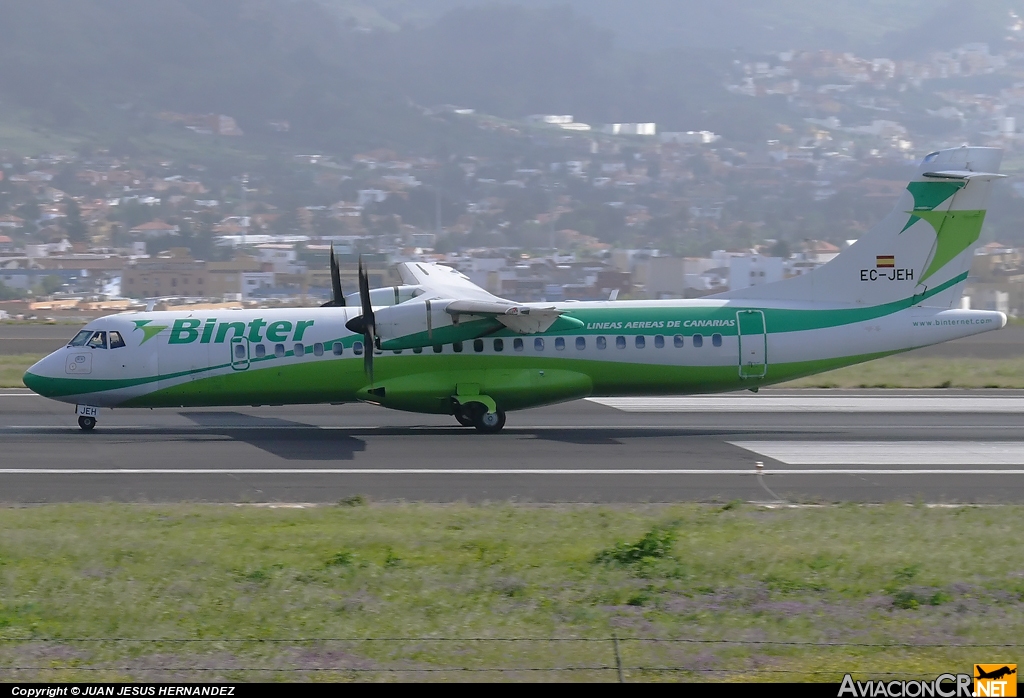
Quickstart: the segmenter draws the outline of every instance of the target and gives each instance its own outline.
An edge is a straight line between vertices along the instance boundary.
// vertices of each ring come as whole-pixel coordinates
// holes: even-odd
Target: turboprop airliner
[[[358,293],[343,295],[332,250],[333,299],[320,308],[121,313],[90,321],[68,344],[30,367],[23,383],[38,394],[74,405],[82,430],[94,429],[100,409],[366,402],[397,410],[452,415],[460,423],[486,433],[500,432],[510,411],[593,396],[679,395],[749,390],[1005,326],[1006,318],[1001,312],[960,309],[960,300],[1001,158],[998,148],[964,147],[929,153],[888,217],[830,262],[804,275],[693,300],[518,303],[494,296],[448,266],[414,263],[399,264],[403,286],[371,289],[361,267]]]

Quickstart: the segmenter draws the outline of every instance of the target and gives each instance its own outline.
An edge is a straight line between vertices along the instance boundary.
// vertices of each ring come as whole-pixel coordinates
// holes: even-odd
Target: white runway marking
[[[1024,397],[979,397],[969,396],[931,397],[897,394],[890,396],[723,396],[657,397],[587,398],[591,401],[626,412],[795,412],[830,413],[1024,413]]]
[[[951,465],[955,466],[978,465],[1024,465],[1024,442],[919,441],[887,442],[883,441],[847,442],[820,441],[730,441],[731,444],[790,465],[869,465],[880,466]]]
[[[484,475],[488,476],[533,475],[587,476],[604,475],[629,476],[712,475],[757,476],[755,470],[723,469],[434,469],[424,468],[420,469],[314,468],[215,468],[205,469],[187,468],[177,469],[155,468],[151,469],[25,468],[0,469],[0,475],[344,475]],[[778,469],[766,468],[762,475],[835,475],[839,474],[868,475],[1024,475],[1024,469],[944,469],[938,468],[916,469],[843,468],[813,469]]]

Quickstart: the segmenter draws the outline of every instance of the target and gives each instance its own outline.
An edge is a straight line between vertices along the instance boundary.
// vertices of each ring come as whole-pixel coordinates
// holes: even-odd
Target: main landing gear
[[[81,429],[85,431],[90,431],[95,428],[97,421],[95,417],[83,416],[79,416],[78,423]]]
[[[453,408],[454,415],[459,424],[467,427],[472,426],[482,433],[496,433],[502,430],[506,422],[506,413],[499,408],[491,413],[482,403],[472,402],[465,405],[455,404]]]

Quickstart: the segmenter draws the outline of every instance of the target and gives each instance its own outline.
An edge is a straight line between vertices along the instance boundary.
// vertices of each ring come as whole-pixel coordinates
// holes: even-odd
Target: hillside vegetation
[[[818,3],[807,0],[738,0],[730,13],[690,0],[648,0],[644,2],[523,0],[514,4],[494,4],[476,0],[217,0],[39,0],[0,3],[0,133],[6,135],[0,149],[99,146],[122,151],[181,148],[181,134],[154,117],[161,112],[229,114],[247,134],[242,149],[273,147],[328,149],[345,154],[379,146],[442,152],[474,138],[501,149],[500,138],[461,120],[429,115],[425,107],[452,103],[510,119],[533,113],[571,113],[584,122],[657,121],[661,130],[713,129],[732,139],[749,142],[764,138],[784,116],[782,103],[744,99],[721,89],[734,49],[884,47],[887,41],[900,50],[947,48],[971,39],[1000,38],[1008,0],[935,7],[918,0]],[[276,133],[268,123],[289,121],[290,133]]]
[[[754,50],[817,49],[822,48],[868,52],[915,54],[952,43],[1001,40],[1009,9],[1023,10],[1019,0],[989,0],[973,3],[920,0],[729,0],[726,12],[721,4],[692,0],[517,0],[516,4],[533,8],[568,6],[605,29],[611,29],[624,47],[639,49],[692,47]],[[370,26],[394,29],[409,25],[427,25],[454,8],[493,4],[496,0],[318,0],[340,16]]]

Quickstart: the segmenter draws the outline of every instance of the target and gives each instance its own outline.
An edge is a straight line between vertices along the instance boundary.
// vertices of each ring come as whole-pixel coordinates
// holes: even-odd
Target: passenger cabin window
[[[495,352],[502,352],[504,348],[504,344],[503,339],[497,338],[493,340],[493,347]]]
[[[543,351],[545,342],[543,338],[536,338],[534,343],[536,351]]]
[[[484,341],[481,339],[475,339],[473,343],[473,347],[475,352],[479,353],[483,352],[484,348]]]
[[[91,348],[100,348],[105,349],[107,348],[106,337],[106,332],[102,331],[98,331],[93,334],[92,338],[88,341],[87,346]]]
[[[656,335],[654,339],[654,344],[656,348],[664,348],[665,344],[665,340],[664,336]]]
[[[355,355],[362,355],[363,351],[363,344],[360,340],[353,343],[353,351]]]
[[[84,346],[89,339],[93,335],[93,330],[80,330],[69,343],[68,346]]]
[[[304,356],[305,352],[305,346],[301,343],[296,343],[294,346],[294,352],[295,356]]]
[[[562,337],[557,337],[555,340],[555,346],[556,350],[561,351],[565,350],[565,339]]]
[[[596,346],[598,350],[605,350],[607,346],[607,339],[603,336],[598,336],[595,341],[596,342]]]
[[[575,343],[577,350],[586,350],[586,339],[583,337],[576,337]]]
[[[284,344],[280,343],[275,345],[275,357],[280,358],[284,358],[286,354],[286,349]],[[339,342],[336,346],[341,346]],[[340,353],[341,352],[335,352]]]
[[[266,350],[265,346],[261,343],[256,345],[254,354],[256,358],[263,358],[266,354]]]
[[[234,344],[234,354],[236,359],[245,359],[246,355],[246,350],[245,346],[241,343]]]
[[[693,346],[699,348],[703,346],[703,336],[700,334],[694,334],[692,340]]]
[[[333,345],[332,351],[335,356],[343,355],[343,351],[344,351],[342,342],[335,342]]]
[[[120,333],[116,331],[111,331],[109,334],[110,348],[113,349],[120,348],[126,346],[126,344],[123,339]]]
[[[463,350],[463,343],[461,342],[454,342],[452,345],[453,351],[456,353],[461,353]]]
[[[422,354],[423,350],[423,347],[414,347],[412,351],[413,351],[414,354]]]
[[[617,336],[616,339],[616,349],[626,349],[626,338],[623,336]]]
[[[641,349],[645,348],[645,337],[641,335],[635,336],[635,348]]]
[[[718,333],[712,334],[712,343],[714,347],[721,347],[723,340],[722,335]]]
[[[324,347],[322,343],[314,343],[314,355],[319,357],[323,355],[324,351]]]
[[[432,349],[434,353],[442,353],[443,349],[443,345],[433,345]]]
[[[520,338],[514,338],[513,343],[514,351],[518,352],[522,352],[524,349],[524,341]]]
[[[682,335],[675,335],[673,339],[675,348],[682,348],[684,345],[684,339]]]

